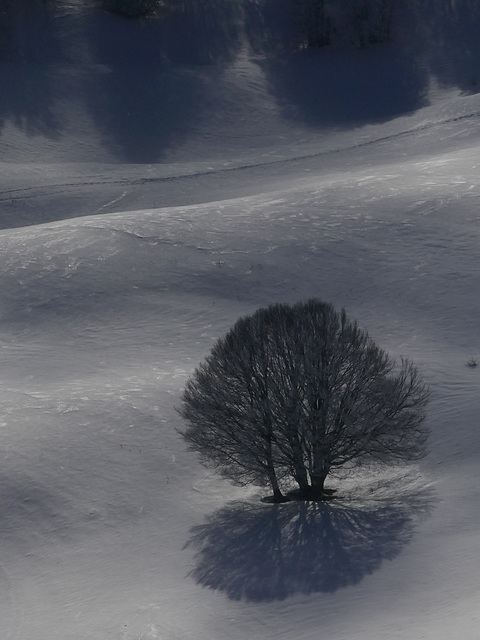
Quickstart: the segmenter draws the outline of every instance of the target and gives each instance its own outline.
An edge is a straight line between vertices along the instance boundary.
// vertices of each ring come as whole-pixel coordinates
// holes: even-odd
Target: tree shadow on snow
[[[177,0],[172,11],[162,19],[157,20],[157,27],[163,56],[171,62],[178,64],[191,64],[195,65],[231,61],[241,48],[243,29],[243,18],[242,3],[237,0]]]
[[[415,59],[388,44],[359,51],[348,49],[326,49],[279,55],[272,59],[267,58],[262,64],[270,90],[285,117],[313,126],[327,126],[350,127],[372,122],[384,121],[420,108],[426,104],[426,93],[428,85],[428,74],[416,63]]]
[[[5,476],[0,476],[0,539],[4,541],[9,538],[14,541],[16,546],[29,547],[41,537],[49,537],[55,532],[65,536],[68,532],[70,523],[63,514],[66,508],[66,501],[58,495],[53,495],[29,478],[24,477],[12,478]]]
[[[421,54],[416,47],[412,47],[412,38],[396,34],[392,37],[392,41],[362,49],[357,48],[337,34],[339,40],[330,46],[301,50],[298,28],[295,19],[297,8],[293,0],[261,0],[261,2],[246,2],[246,33],[252,50],[260,56],[259,63],[264,71],[270,90],[285,117],[292,120],[301,121],[310,126],[327,126],[350,127],[370,122],[384,121],[419,108],[425,104],[428,85],[428,72],[420,60]]]
[[[298,35],[295,24],[293,0],[252,0],[246,4],[246,33],[252,50],[261,57],[259,62],[265,73],[270,89],[285,117],[302,121],[311,126],[328,126],[349,127],[374,122],[381,122],[417,110],[427,103],[431,75],[435,76],[441,84],[458,87],[467,93],[480,91],[480,3],[476,0],[427,0],[420,2],[405,0],[396,3],[391,37],[391,41],[361,49],[345,43],[316,49],[298,51]]]
[[[102,144],[119,160],[131,163],[153,163],[159,161],[168,149],[180,143],[197,121],[199,106],[202,102],[203,86],[199,76],[187,69],[155,69],[129,64],[111,66],[108,70],[102,70],[90,75],[86,89],[87,103],[98,130],[102,137]]]
[[[383,561],[394,559],[411,540],[414,534],[416,519],[431,509],[432,499],[429,493],[420,491],[389,503],[379,500],[362,507],[342,503],[296,502],[268,506],[243,502],[233,503],[219,510],[209,517],[207,523],[193,528],[187,546],[196,549],[196,565],[190,574],[198,584],[225,592],[230,599],[253,601],[267,601],[282,600],[293,595],[335,591],[341,588],[359,583],[364,577],[379,569]]]
[[[423,43],[426,48],[430,67],[440,82],[444,84],[456,86],[466,92],[478,92],[480,87],[480,4],[477,0],[426,0],[415,5],[416,40]]]
[[[105,145],[122,160],[135,163],[146,163],[159,161],[168,149],[179,144],[195,126],[205,109],[215,105],[215,84],[221,71],[214,64],[231,60],[239,50],[241,43],[238,3],[221,0],[180,0],[172,12],[147,20],[129,20],[108,14],[95,14],[86,18],[85,31],[89,44],[91,59],[96,64],[85,84],[86,100]]]
[[[43,135],[54,138],[60,134],[61,120],[55,110],[57,82],[51,63],[62,58],[62,47],[54,15],[41,0],[24,0],[20,2],[6,0],[0,11],[0,130],[6,122],[10,122],[30,136]]]
[[[26,65],[20,65],[15,68],[8,65],[4,66],[0,64],[0,81],[2,88],[0,95],[0,132],[6,122],[10,122],[18,129],[23,130],[29,137],[40,135],[55,139],[61,136],[62,122],[55,108],[55,74],[45,67],[34,67]]]

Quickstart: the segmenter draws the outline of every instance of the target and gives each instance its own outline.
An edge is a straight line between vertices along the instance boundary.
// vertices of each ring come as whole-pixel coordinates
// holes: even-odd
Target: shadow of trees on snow
[[[3,0],[0,10],[0,132],[6,122],[11,121],[16,127],[25,131],[28,136],[41,134],[56,138],[61,133],[61,121],[55,109],[57,86],[57,79],[47,66],[61,56],[61,44],[54,17],[41,0],[24,0],[20,3],[13,0]]]
[[[423,53],[428,60],[429,67],[441,83],[456,86],[464,91],[475,92],[480,90],[480,3],[476,0],[425,0],[415,5],[416,14],[414,22],[415,38],[418,43],[422,43]]]
[[[413,0],[396,0],[391,41],[360,50],[352,46],[334,45],[311,50],[298,51],[298,36],[295,29],[296,0],[246,0],[245,32],[251,48],[258,55],[271,93],[286,118],[313,126],[334,126],[349,127],[371,122],[381,122],[416,110],[427,104],[430,79],[432,74],[442,83],[470,91],[478,91],[480,84],[480,3],[476,0],[427,0],[418,3]]]
[[[418,517],[430,511],[433,503],[430,491],[418,491],[396,499],[390,503],[383,499],[375,500],[363,506],[333,501],[329,503],[297,502],[270,505],[241,502],[232,503],[212,514],[205,524],[193,527],[187,546],[196,549],[196,565],[190,574],[199,584],[224,592],[229,598],[251,601],[265,601],[282,600],[295,594],[309,594],[319,592],[333,592],[341,588],[359,583],[364,577],[379,569],[383,561],[394,559],[412,539]]]
[[[384,45],[382,49],[372,49],[361,51],[324,49],[320,51],[308,51],[281,55],[265,60],[262,64],[271,93],[275,98],[285,117],[312,125],[356,126],[363,123],[383,121],[415,110],[425,105],[428,85],[428,71],[419,65],[415,58],[388,45]]]
[[[241,4],[235,0],[177,0],[174,10],[150,19],[128,20],[96,9],[94,4],[86,2],[79,11],[67,11],[68,2],[36,0],[4,0],[0,14],[0,129],[8,122],[29,135],[42,135],[52,138],[60,137],[64,128],[62,111],[66,103],[85,104],[100,134],[102,144],[119,160],[138,163],[159,161],[165,152],[184,138],[201,117],[204,109],[215,108],[215,85],[221,78],[221,72],[203,73],[203,67],[214,68],[218,63],[231,61],[241,49],[243,33]],[[68,79],[68,68],[74,71]]]
[[[85,95],[88,108],[101,135],[103,144],[116,157],[122,161],[134,163],[146,163],[159,161],[166,151],[183,139],[194,126],[200,116],[199,105],[203,104],[204,87],[200,76],[188,69],[155,68],[128,63],[113,66],[108,69],[91,74],[85,86]]]
[[[175,10],[164,16],[148,20],[128,20],[107,14],[85,16],[85,31],[92,60],[103,67],[93,73],[85,85],[86,102],[107,147],[122,160],[141,163],[159,161],[166,151],[183,139],[201,118],[205,108],[214,107],[215,83],[222,77],[220,73],[203,73],[203,67],[231,60],[239,51],[241,44],[240,6],[237,2],[220,0],[182,0],[175,4]]]
[[[382,121],[417,109],[425,104],[430,72],[422,62],[424,41],[420,47],[411,35],[404,37],[404,32],[410,32],[417,19],[408,1],[403,2],[405,13],[410,13],[409,24],[400,25],[395,17],[395,33],[391,38],[396,42],[385,42],[381,45],[360,50],[337,34],[340,40],[337,44],[299,51],[298,25],[295,20],[300,8],[295,0],[246,0],[246,34],[253,51],[258,54],[270,91],[287,119],[302,121],[311,126],[355,126],[368,122]]]
[[[64,109],[68,103],[85,105],[97,128],[101,145],[122,162],[158,162],[194,130],[205,115],[220,109],[215,98],[223,81],[222,71],[247,45],[265,74],[269,92],[285,118],[312,126],[353,126],[385,120],[413,111],[425,104],[431,73],[441,82],[470,92],[480,90],[480,3],[476,0],[397,0],[397,20],[392,42],[362,50],[332,46],[313,51],[296,51],[295,0],[176,0],[171,10],[150,19],[128,20],[95,9],[95,3],[78,4],[82,11],[68,11],[68,0],[2,0],[0,15],[0,135],[6,122],[28,134],[60,138],[66,130]]]

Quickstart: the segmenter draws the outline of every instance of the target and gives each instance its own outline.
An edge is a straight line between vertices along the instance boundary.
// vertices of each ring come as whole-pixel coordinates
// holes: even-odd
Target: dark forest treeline
[[[255,51],[269,52],[283,50],[289,51],[343,44],[362,48],[407,36],[416,37],[419,42],[433,46],[448,46],[448,42],[457,42],[461,35],[468,43],[479,40],[480,24],[480,3],[476,0],[367,0],[3,0],[0,12],[0,43],[8,43],[8,30],[17,27],[26,14],[47,12],[51,16],[63,17],[78,11],[103,11],[129,19],[152,19],[173,29],[186,48],[199,38],[199,32],[204,30],[214,50],[219,36],[237,39],[240,33],[245,33]]]

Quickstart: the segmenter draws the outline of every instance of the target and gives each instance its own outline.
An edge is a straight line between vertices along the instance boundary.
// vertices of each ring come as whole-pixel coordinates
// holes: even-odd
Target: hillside
[[[285,638],[343,640],[477,639],[478,629],[478,473],[480,442],[477,430],[479,369],[465,364],[480,357],[478,292],[480,99],[470,79],[470,60],[460,61],[449,82],[443,60],[406,58],[403,40],[365,50],[339,48],[261,56],[243,41],[234,54],[210,62],[174,59],[161,66],[152,54],[154,22],[131,22],[98,11],[85,12],[72,0],[61,14],[26,15],[15,44],[1,60],[0,133],[0,335],[2,351],[0,529],[0,619],[6,640],[225,640]],[[257,490],[236,488],[203,468],[175,430],[182,425],[175,408],[188,375],[238,317],[270,302],[303,300],[314,295],[346,309],[391,355],[412,357],[433,391],[427,420],[432,430],[430,455],[415,469],[337,478],[344,499],[328,505],[264,505]],[[34,27],[41,18],[56,37],[48,38]]]

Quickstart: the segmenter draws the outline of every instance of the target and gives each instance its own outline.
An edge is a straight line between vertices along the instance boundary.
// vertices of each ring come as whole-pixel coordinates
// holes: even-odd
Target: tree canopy
[[[185,386],[180,412],[188,425],[182,434],[191,449],[200,453],[203,462],[237,484],[271,485],[275,500],[284,500],[284,491],[296,486],[300,497],[319,499],[326,498],[325,480],[333,470],[350,465],[418,460],[425,455],[428,430],[424,423],[428,391],[416,367],[407,359],[396,362],[347,316],[345,310],[336,311],[332,305],[314,299],[294,305],[275,304],[239,319],[230,331],[216,342],[209,356],[197,368]]]

